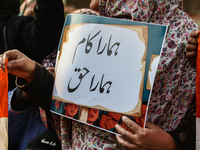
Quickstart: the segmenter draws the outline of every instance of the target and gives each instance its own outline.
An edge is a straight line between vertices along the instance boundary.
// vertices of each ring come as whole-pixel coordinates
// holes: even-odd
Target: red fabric
[[[196,83],[196,117],[199,118],[200,118],[200,35],[198,41],[199,44],[198,45],[197,60],[197,68]]]
[[[4,70],[0,68],[0,118],[4,117],[8,117],[8,75],[7,66],[8,60],[5,60],[5,72]]]

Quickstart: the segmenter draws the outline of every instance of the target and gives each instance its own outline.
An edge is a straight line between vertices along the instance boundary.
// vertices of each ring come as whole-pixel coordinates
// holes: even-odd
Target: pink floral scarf
[[[185,50],[187,39],[189,35],[192,30],[196,30],[199,28],[197,26],[189,16],[183,12],[183,0],[100,0],[100,15],[117,18],[123,18],[132,20],[137,21],[160,24],[169,26],[168,32],[161,56],[153,88],[149,106],[148,115],[148,121],[152,122],[167,131],[170,131],[174,129],[180,124],[180,120],[184,117],[187,110],[191,105],[192,100],[195,94],[195,88],[196,84],[195,80],[196,76],[196,69],[193,67],[191,65],[187,59],[185,54],[186,50]]]

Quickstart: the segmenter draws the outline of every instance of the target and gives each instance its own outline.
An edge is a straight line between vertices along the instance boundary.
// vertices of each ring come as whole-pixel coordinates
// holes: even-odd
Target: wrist
[[[166,144],[167,143],[169,143],[165,146],[168,147],[167,150],[176,150],[177,148],[176,143],[173,138],[169,133],[168,135]]]
[[[34,61],[32,61],[32,64],[30,68],[30,73],[29,74],[25,79],[28,83],[32,81],[34,78],[36,67],[37,63]]]

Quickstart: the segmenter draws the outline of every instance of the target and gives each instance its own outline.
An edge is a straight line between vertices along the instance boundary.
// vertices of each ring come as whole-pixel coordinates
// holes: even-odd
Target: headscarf
[[[166,131],[170,131],[174,129],[181,123],[181,119],[185,116],[187,110],[193,104],[192,101],[195,95],[195,91],[196,83],[195,79],[196,77],[196,69],[191,65],[186,57],[186,46],[187,40],[189,35],[192,30],[197,30],[198,28],[196,24],[193,21],[187,14],[183,12],[183,0],[100,0],[99,6],[100,10],[100,15],[117,18],[124,18],[132,20],[158,24],[165,25],[169,26],[167,34],[162,51],[160,61],[158,67],[150,100],[148,112],[148,121],[149,121],[161,127]]]
[[[0,21],[2,21],[8,19],[14,15],[18,15],[19,11],[19,8],[20,4],[19,0],[0,0]]]

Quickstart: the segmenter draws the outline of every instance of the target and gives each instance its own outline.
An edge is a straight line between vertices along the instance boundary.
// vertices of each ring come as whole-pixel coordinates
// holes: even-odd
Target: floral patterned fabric
[[[195,93],[195,82],[196,72],[195,68],[192,68],[185,55],[185,51],[186,41],[191,31],[197,29],[197,25],[193,22],[191,18],[182,11],[182,0],[99,0],[100,7],[100,15],[117,18],[127,19],[152,23],[169,25],[168,32],[161,56],[153,89],[148,114],[148,120],[156,124],[167,131],[170,131],[176,128],[180,123],[181,118],[183,118],[190,104]],[[122,149],[117,143],[115,137],[111,134],[81,123],[69,120],[69,119],[53,114],[53,117],[57,132],[62,145],[62,149],[80,149],[93,150],[101,149],[105,150]]]
[[[96,150],[101,149],[105,150],[124,149],[118,144],[117,143],[115,137],[115,135],[109,133],[87,125],[74,121],[71,120],[64,117],[53,114],[53,117],[57,132],[61,141],[62,147],[62,149],[67,149],[83,150],[81,149],[88,150]]]
[[[111,150],[118,149],[122,150],[125,149],[120,146],[117,142],[114,134],[111,134],[107,132],[98,129],[72,120],[62,116],[57,115],[52,113],[52,115],[58,137],[61,142],[62,148],[64,150],[83,150],[81,149],[88,150],[96,150],[100,149],[107,150]],[[46,119],[45,111],[41,109],[40,110],[41,117],[44,123],[47,124]]]
[[[136,21],[140,21],[159,24],[164,25],[168,25],[168,31],[161,56],[153,88],[149,106],[148,116],[148,120],[156,124],[162,128],[166,131],[170,131],[175,129],[179,125],[181,120],[184,116],[195,94],[195,86],[196,70],[189,62],[186,57],[186,44],[188,36],[192,30],[196,30],[199,28],[197,26],[189,16],[182,11],[183,5],[183,0],[100,0],[100,14],[110,17],[125,18],[131,19]]]
[[[42,63],[45,68],[50,67],[54,67],[56,62],[57,49],[55,50],[51,53],[45,57]]]

